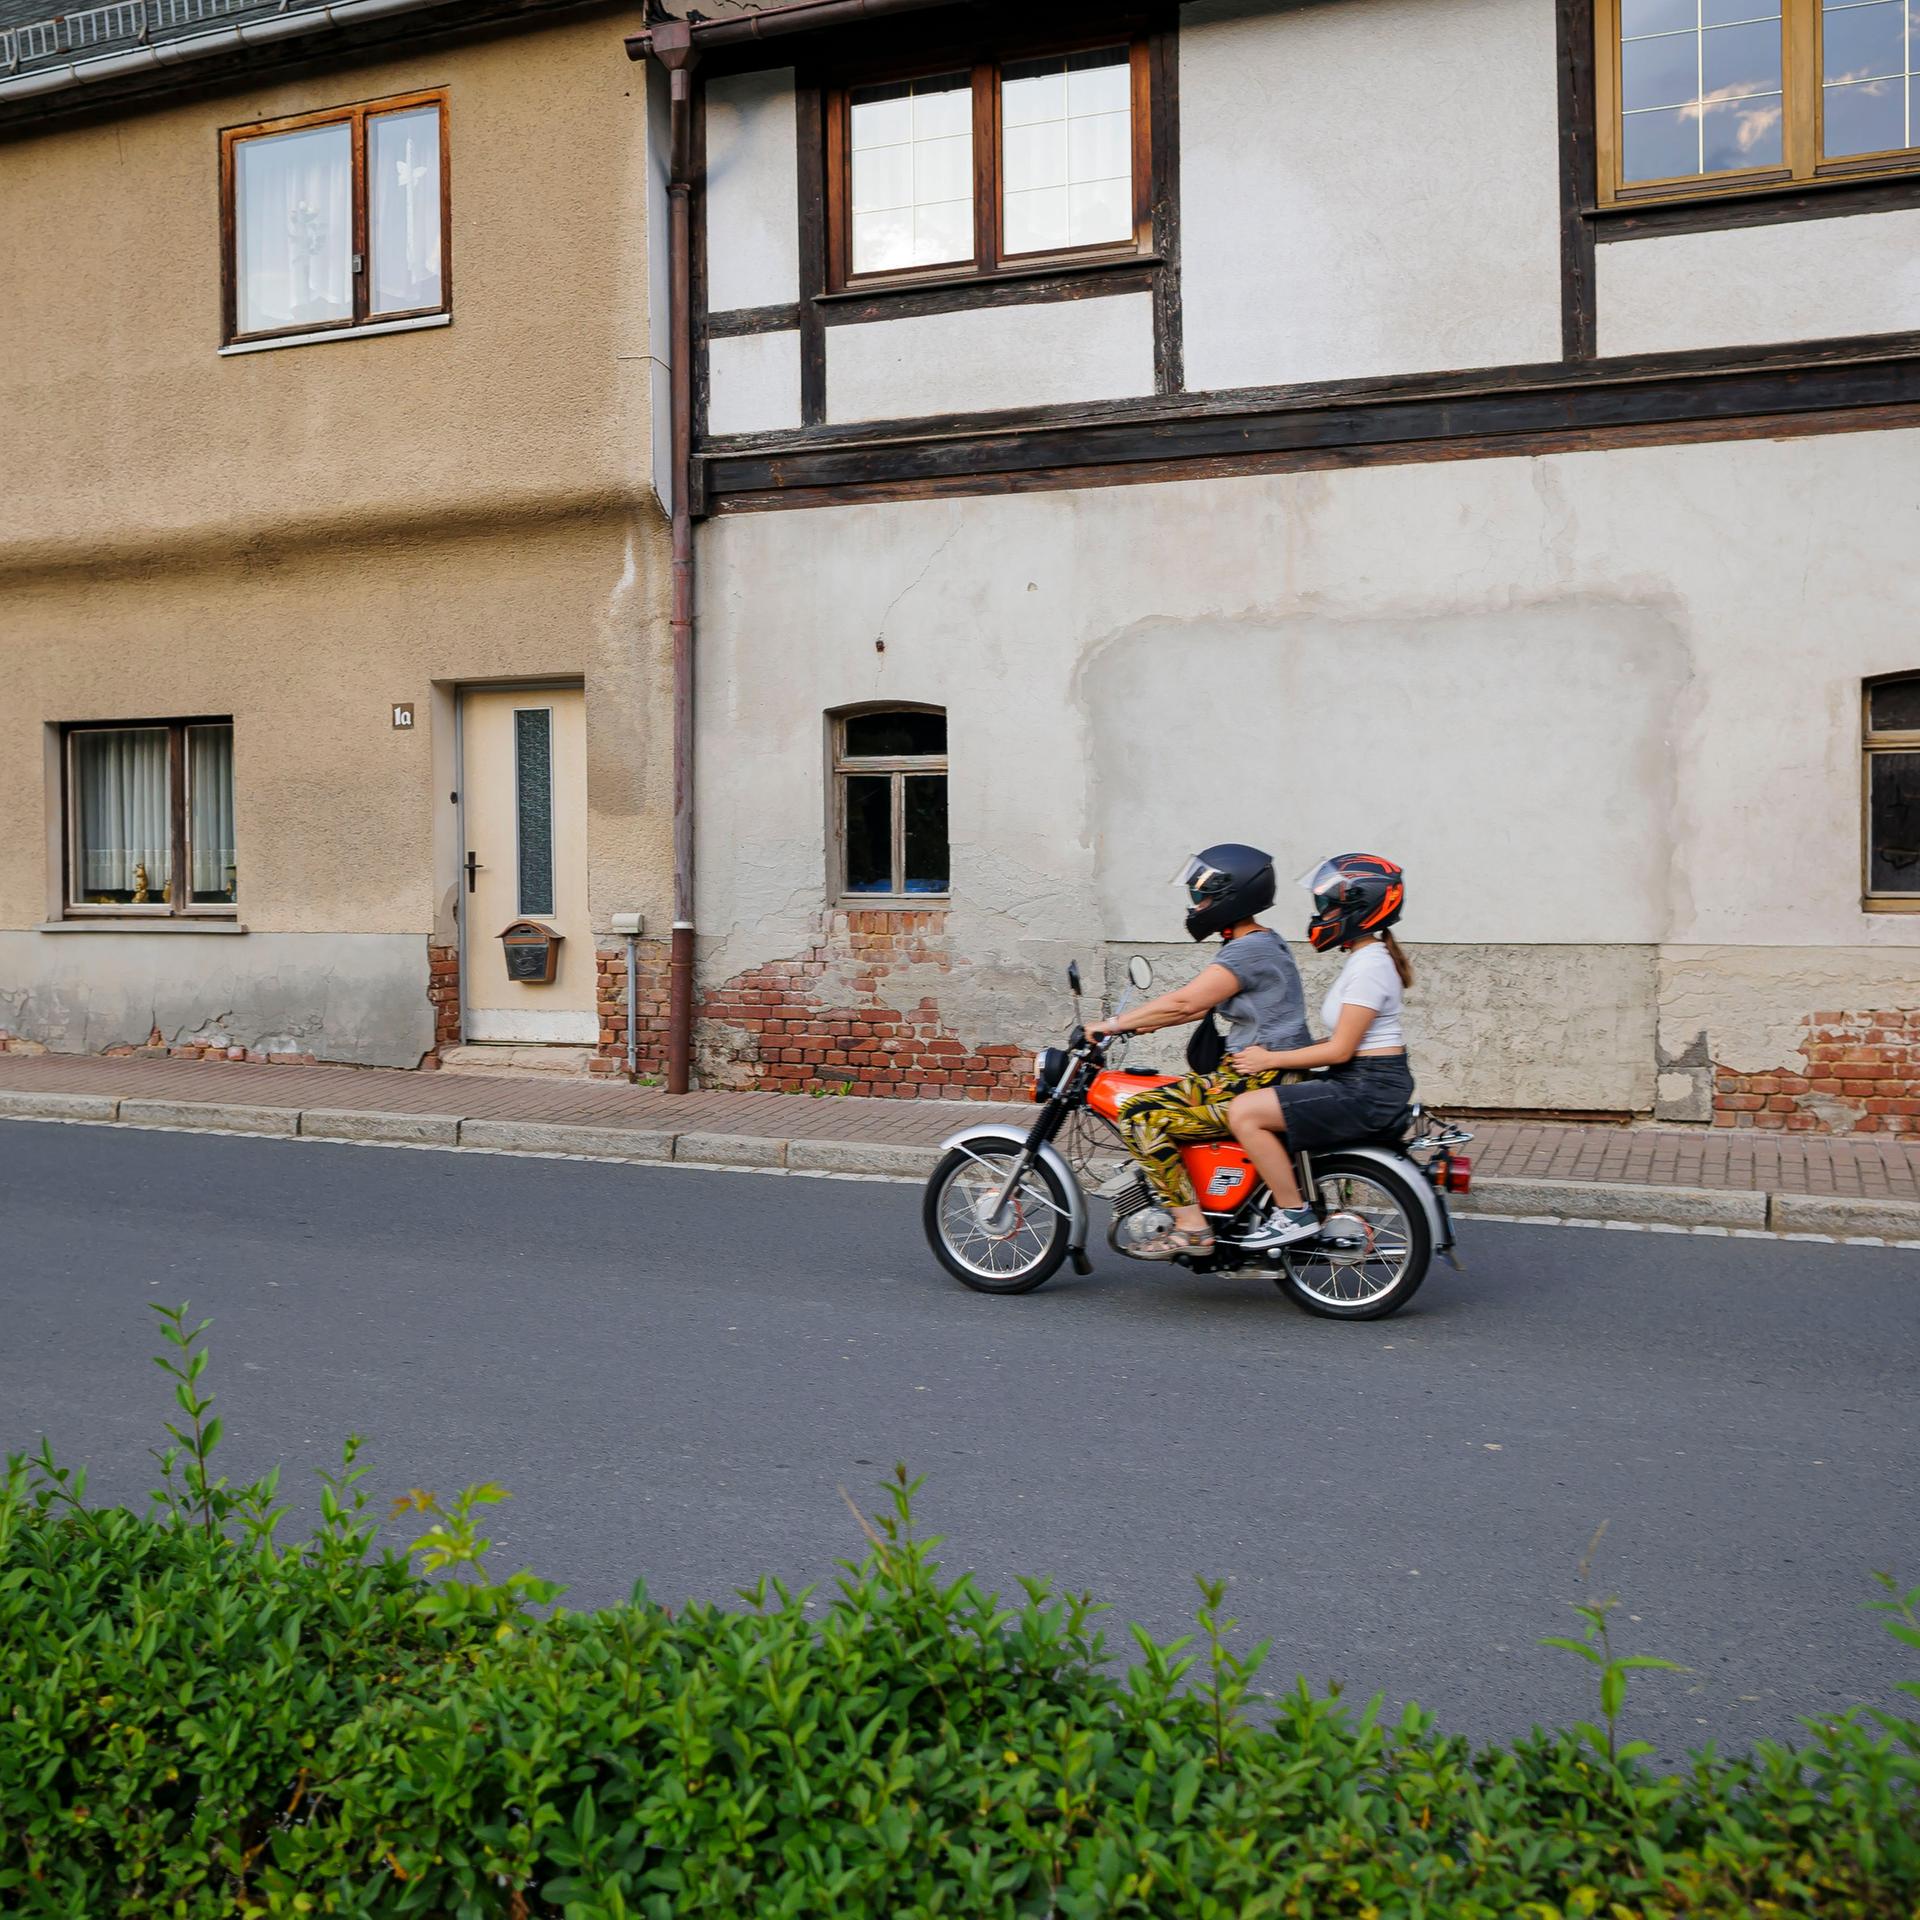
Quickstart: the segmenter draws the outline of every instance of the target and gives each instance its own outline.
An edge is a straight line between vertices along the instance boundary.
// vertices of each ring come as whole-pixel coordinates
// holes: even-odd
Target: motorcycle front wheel
[[[1432,1255],[1432,1239],[1427,1215],[1410,1173],[1404,1175],[1373,1160],[1334,1153],[1315,1159],[1315,1174],[1325,1222],[1321,1236],[1283,1249],[1283,1270],[1274,1276],[1276,1284],[1310,1314],[1346,1320],[1371,1320],[1387,1317],[1407,1305],[1425,1279]]]
[[[969,1288],[983,1293],[1009,1295],[1033,1291],[1051,1278],[1068,1255],[1071,1228],[1068,1198],[1055,1174],[1041,1161],[1030,1165],[1002,1211],[995,1213],[995,1202],[1021,1149],[1016,1143],[994,1138],[967,1142],[944,1156],[928,1181],[923,1206],[923,1225],[930,1247],[947,1271]]]

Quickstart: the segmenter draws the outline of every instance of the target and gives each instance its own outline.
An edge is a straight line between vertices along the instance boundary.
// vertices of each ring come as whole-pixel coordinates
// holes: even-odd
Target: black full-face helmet
[[[1186,887],[1192,906],[1185,923],[1189,936],[1197,942],[1218,934],[1272,907],[1278,886],[1271,856],[1256,847],[1237,843],[1224,843],[1205,848],[1188,861],[1175,879]]]

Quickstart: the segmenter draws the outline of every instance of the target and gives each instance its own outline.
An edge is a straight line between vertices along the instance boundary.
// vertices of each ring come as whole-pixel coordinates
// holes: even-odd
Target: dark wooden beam
[[[797,144],[799,292],[801,418],[804,427],[819,427],[827,418],[827,380],[824,313],[820,302],[828,283],[828,254],[824,94],[817,74],[795,72]]]
[[[1157,12],[1149,31],[1152,244],[1160,262],[1152,278],[1156,391],[1162,395],[1180,392],[1185,386],[1183,314],[1180,245],[1180,148],[1178,7],[1165,5]]]
[[[1562,353],[1568,362],[1590,361],[1597,352],[1594,228],[1589,211],[1597,199],[1595,119],[1596,95],[1594,67],[1595,31],[1593,0],[1555,0],[1559,111],[1560,268],[1562,301]]]
[[[1726,437],[1733,422],[1757,432],[1815,414],[1871,425],[1920,404],[1920,334],[1757,350],[1748,356],[1652,355],[1583,365],[1496,369],[1260,395],[1196,396],[1031,410],[1025,414],[880,423],[797,436],[759,435],[713,445],[703,454],[709,503],[718,511],[742,496],[850,497],[866,490],[938,486],[951,491],[999,491],[1020,475],[1090,475],[1109,468],[1140,478],[1165,478],[1198,462],[1284,463],[1309,457],[1444,458],[1449,446],[1476,453],[1698,437]]]

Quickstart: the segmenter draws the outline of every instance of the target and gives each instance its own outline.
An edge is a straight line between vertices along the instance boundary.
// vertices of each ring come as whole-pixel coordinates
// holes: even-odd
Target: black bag
[[[1226,1056],[1226,1041],[1210,1011],[1200,1019],[1189,1038],[1185,1052],[1186,1063],[1193,1074],[1210,1075],[1218,1072]]]

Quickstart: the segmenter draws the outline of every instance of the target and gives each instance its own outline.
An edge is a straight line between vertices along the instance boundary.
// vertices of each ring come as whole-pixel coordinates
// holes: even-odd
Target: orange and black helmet
[[[1363,853],[1347,853],[1323,860],[1301,877],[1300,884],[1313,895],[1314,909],[1306,934],[1314,950],[1323,952],[1341,948],[1391,927],[1399,919],[1404,903],[1404,870],[1382,856]]]

